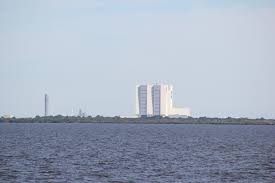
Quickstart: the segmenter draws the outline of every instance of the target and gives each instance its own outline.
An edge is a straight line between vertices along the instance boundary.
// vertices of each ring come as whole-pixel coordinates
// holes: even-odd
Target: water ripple
[[[275,126],[270,126],[191,125],[149,125],[143,124],[137,125],[131,124],[127,125],[117,124],[0,124],[0,182],[65,182],[132,183],[155,182],[230,182],[270,183],[275,182]]]

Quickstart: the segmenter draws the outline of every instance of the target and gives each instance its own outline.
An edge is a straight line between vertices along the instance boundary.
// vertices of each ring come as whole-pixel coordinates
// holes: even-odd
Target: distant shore
[[[241,118],[210,118],[206,117],[194,118],[191,117],[187,118],[176,118],[160,117],[138,118],[124,118],[116,116],[114,117],[109,117],[97,116],[93,117],[89,116],[88,117],[84,117],[64,116],[59,115],[55,116],[51,116],[43,117],[37,116],[33,118],[0,118],[0,123],[107,123],[130,124],[219,124],[242,125],[275,125],[275,119],[267,119],[261,118],[257,119]]]

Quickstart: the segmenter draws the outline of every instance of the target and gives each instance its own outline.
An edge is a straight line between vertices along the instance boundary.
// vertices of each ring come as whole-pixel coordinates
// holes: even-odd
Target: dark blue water
[[[97,182],[110,182],[115,183],[138,182],[142,183],[147,182],[222,182],[275,183],[275,126],[209,125],[180,125],[112,124],[0,124],[0,182]]]

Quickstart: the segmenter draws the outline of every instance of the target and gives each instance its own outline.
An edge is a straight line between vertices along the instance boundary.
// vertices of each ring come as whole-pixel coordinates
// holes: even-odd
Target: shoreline
[[[33,118],[0,118],[0,123],[83,123],[106,124],[162,124],[199,124],[222,125],[275,125],[275,119],[266,119],[262,118],[258,119],[238,118],[209,118],[205,117],[197,118],[174,118],[160,117],[138,118],[121,118],[116,116],[114,117],[105,117],[101,116],[91,117],[92,116],[85,117],[81,117],[63,116],[60,115],[56,116],[41,117],[37,116]]]

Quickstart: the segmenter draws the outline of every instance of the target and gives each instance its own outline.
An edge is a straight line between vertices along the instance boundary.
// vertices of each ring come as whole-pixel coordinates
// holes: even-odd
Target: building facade
[[[138,87],[137,85],[137,89],[136,96],[137,94],[136,100],[137,98],[136,104],[136,108],[137,112],[141,117],[144,116],[151,116],[153,115],[153,111],[152,102],[149,101],[152,101],[152,97],[151,93],[152,87],[151,85],[139,85]]]
[[[147,84],[149,85],[141,85],[137,86],[136,105],[136,113],[139,117],[146,116],[148,117],[153,116],[174,116],[172,117],[191,116],[191,112],[189,108],[174,108],[173,105],[173,86],[171,85],[159,84],[153,85]]]
[[[152,95],[153,101],[152,99],[153,107],[153,115],[156,116],[169,116],[171,108],[172,108],[172,93],[173,87],[170,85],[154,85],[152,88]]]

